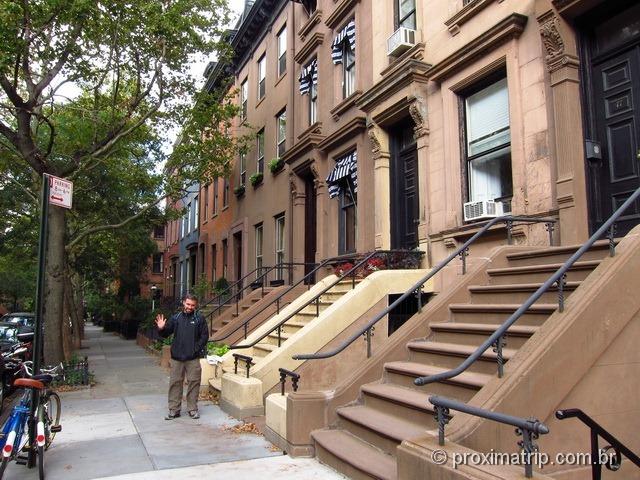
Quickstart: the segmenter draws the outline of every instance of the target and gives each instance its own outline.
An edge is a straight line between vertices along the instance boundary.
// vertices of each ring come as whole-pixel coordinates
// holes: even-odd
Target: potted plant
[[[250,182],[254,188],[255,187],[256,187],[262,183],[263,179],[263,173],[259,172],[256,172],[249,177]]]
[[[276,157],[269,161],[268,166],[272,174],[276,174],[283,169],[284,165],[284,161],[280,158]]]
[[[240,185],[234,188],[234,193],[237,197],[241,197],[245,192],[245,185],[243,184]]]
[[[350,262],[346,262],[336,266],[334,269],[334,273],[338,276],[342,276],[344,275],[351,270],[354,266],[354,264]]]

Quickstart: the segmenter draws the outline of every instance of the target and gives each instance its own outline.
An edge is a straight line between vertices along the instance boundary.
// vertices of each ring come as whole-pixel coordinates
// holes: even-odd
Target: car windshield
[[[8,316],[7,318],[3,320],[9,323],[23,325],[28,325],[32,322],[32,318],[27,316]]]
[[[0,326],[0,340],[9,341],[17,341],[17,335],[18,329],[14,327],[6,325],[4,326]]]

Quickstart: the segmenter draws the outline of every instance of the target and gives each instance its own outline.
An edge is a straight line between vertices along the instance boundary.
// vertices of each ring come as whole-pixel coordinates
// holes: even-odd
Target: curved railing
[[[446,258],[437,264],[430,272],[415,283],[397,299],[362,327],[333,349],[328,351],[310,354],[296,354],[292,358],[296,360],[302,360],[325,359],[336,355],[344,350],[362,335],[366,335],[367,345],[367,356],[371,357],[371,330],[377,323],[384,318],[410,296],[420,292],[425,283],[431,279],[454,259],[460,257],[463,263],[463,275],[466,271],[466,265],[465,260],[471,244],[473,243],[492,227],[499,223],[506,223],[509,234],[509,242],[511,237],[511,230],[514,222],[553,224],[557,220],[548,218],[515,217],[510,215],[493,218],[460,247]],[[421,295],[418,294],[418,307],[421,311]],[[552,227],[548,225],[548,231],[552,232]]]
[[[640,187],[611,215],[611,217],[540,287],[484,342],[462,363],[454,369],[434,375],[415,378],[414,383],[419,386],[449,379],[458,375],[466,370],[489,348],[493,346],[496,350],[498,360],[499,376],[502,376],[500,359],[502,358],[501,351],[504,336],[509,328],[554,284],[558,284],[560,309],[562,312],[562,287],[566,280],[566,273],[571,267],[585,252],[591,248],[596,241],[602,237],[605,232],[609,231],[608,236],[611,256],[615,255],[615,243],[614,238],[616,221],[628,207],[634,203],[640,196]]]
[[[352,286],[355,287],[355,275],[366,263],[376,255],[389,253],[389,251],[374,251],[367,255],[355,265],[327,286],[320,292],[300,306],[293,312],[288,315],[269,330],[256,339],[252,343],[245,345],[235,345],[229,348],[234,349],[249,348],[254,346],[275,331],[278,331],[278,346],[281,346],[281,330],[283,325],[305,308],[315,302],[316,304],[316,317],[319,317],[319,300],[322,295],[349,276],[352,276]]]

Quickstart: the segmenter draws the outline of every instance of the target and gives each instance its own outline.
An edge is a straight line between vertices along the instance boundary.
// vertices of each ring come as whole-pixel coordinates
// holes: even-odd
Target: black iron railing
[[[306,307],[315,303],[315,316],[319,318],[320,312],[320,300],[321,296],[347,278],[351,276],[352,288],[355,288],[356,276],[360,269],[364,267],[371,259],[377,255],[390,253],[387,251],[375,251],[368,254],[355,265],[341,275],[335,280],[325,287],[312,298],[305,302],[288,315],[269,330],[262,334],[259,338],[255,339],[252,343],[244,345],[235,345],[229,348],[234,349],[251,348],[273,333],[277,331],[278,341],[278,347],[280,347],[282,342],[281,334],[283,325],[288,321],[301,312]]]
[[[568,418],[577,418],[590,428],[591,451],[592,480],[601,480],[602,476],[602,468],[603,464],[609,471],[618,471],[622,464],[622,457],[623,455],[638,467],[640,468],[640,457],[634,453],[611,434],[580,409],[566,409],[556,411],[555,417],[560,420],[564,420]],[[609,445],[600,450],[598,442],[599,437],[603,438]]]
[[[439,445],[443,446],[445,443],[445,427],[451,418],[450,410],[453,410],[516,427],[516,436],[522,436],[522,440],[518,440],[518,445],[521,449],[521,456],[525,469],[525,476],[530,479],[533,475],[534,456],[538,449],[535,441],[540,435],[549,433],[549,429],[545,424],[534,418],[522,418],[470,406],[462,402],[439,396],[431,396],[428,401],[435,406],[435,417],[438,424],[438,433]]]
[[[468,369],[488,348],[493,347],[498,359],[498,376],[502,376],[503,370],[502,349],[504,337],[508,329],[552,286],[558,286],[560,312],[564,310],[564,299],[562,287],[565,282],[567,272],[580,257],[599,239],[608,231],[610,251],[611,256],[615,255],[615,223],[622,213],[640,197],[640,187],[622,204],[600,228],[538,289],[481,345],[459,366],[449,371],[434,375],[416,378],[413,382],[417,385],[424,385],[435,382],[446,380],[456,376]]]
[[[330,358],[343,351],[356,340],[364,335],[367,342],[367,357],[372,356],[371,341],[372,331],[377,323],[384,318],[411,295],[417,295],[419,313],[422,308],[422,289],[425,284],[453,260],[460,257],[462,261],[462,273],[466,274],[466,258],[471,244],[473,243],[492,227],[500,222],[506,224],[509,233],[515,222],[530,223],[544,223],[548,225],[554,225],[555,219],[543,218],[517,217],[508,215],[495,218],[489,221],[476,233],[460,247],[445,259],[439,263],[398,298],[357,331],[333,349],[328,351],[310,354],[296,354],[292,358],[296,360],[309,360]],[[510,244],[512,237],[510,233],[507,236]],[[547,231],[552,232],[553,228],[548,226]]]
[[[233,354],[234,360],[234,373],[237,374],[238,372],[238,365],[239,361],[243,361],[245,364],[246,374],[246,378],[249,378],[250,374],[250,368],[254,365],[253,361],[253,357],[248,356],[240,354]]]
[[[251,321],[258,316],[274,305],[276,308],[276,314],[279,314],[282,299],[288,295],[294,288],[312,278],[314,278],[317,271],[329,264],[334,259],[327,259],[319,264],[312,270],[294,284],[292,285],[270,302],[256,311],[248,318],[234,329],[223,336],[210,339],[210,342],[219,342],[226,339],[241,329],[244,329],[244,338],[246,339],[248,335],[248,328]]]
[[[289,377],[291,378],[293,392],[297,392],[298,388],[298,383],[300,378],[300,374],[294,372],[283,368],[279,368],[281,389],[281,395],[285,395],[285,388],[286,378]]]

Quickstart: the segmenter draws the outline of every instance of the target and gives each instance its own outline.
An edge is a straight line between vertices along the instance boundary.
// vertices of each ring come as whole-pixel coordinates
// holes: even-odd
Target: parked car
[[[3,322],[26,326],[33,328],[35,325],[35,314],[27,312],[15,312],[6,314],[0,318],[0,322]]]
[[[19,360],[27,360],[31,358],[32,343],[33,337],[33,328],[17,324],[0,322],[0,412],[1,412],[5,395],[12,389],[13,381],[18,373],[20,362]]]

